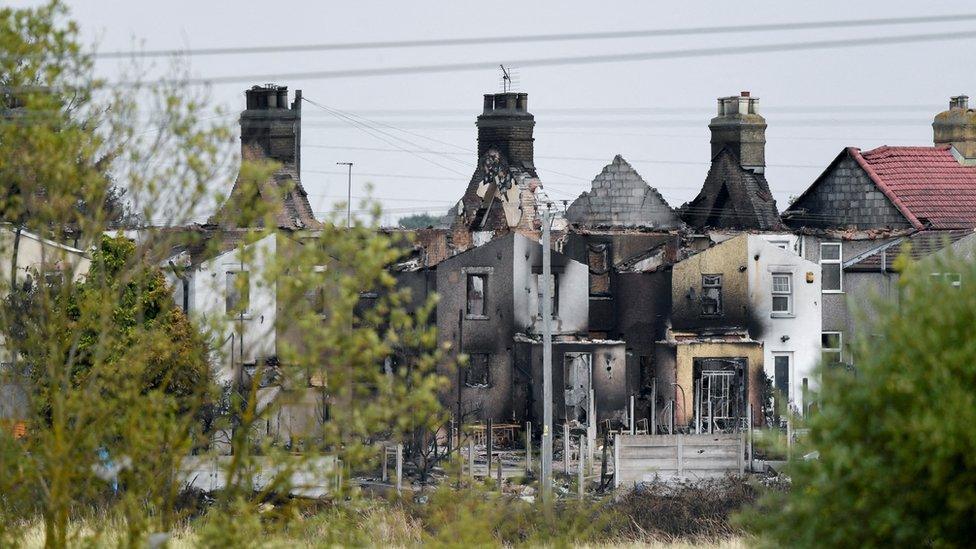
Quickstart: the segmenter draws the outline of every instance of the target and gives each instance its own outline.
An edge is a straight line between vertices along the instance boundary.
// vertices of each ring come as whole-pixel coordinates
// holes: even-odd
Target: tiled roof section
[[[569,222],[586,227],[648,227],[668,229],[678,227],[681,223],[662,195],[655,189],[647,184],[637,171],[620,155],[616,155],[611,163],[604,167],[600,174],[595,177],[590,191],[582,193],[567,209],[566,217]]]
[[[961,165],[953,155],[949,146],[924,147],[895,147],[883,146],[863,153],[857,149],[849,149],[852,155],[882,191],[916,228],[953,229],[976,227],[976,168]]]
[[[208,222],[225,227],[240,227],[239,214],[251,201],[263,201],[270,206],[277,228],[291,230],[299,230],[321,228],[321,223],[315,218],[308,200],[308,195],[300,181],[297,170],[291,165],[285,165],[275,171],[265,182],[257,186],[257,196],[244,196],[245,189],[239,178],[235,183],[228,198]]]
[[[755,171],[741,167],[739,160],[730,149],[724,148],[713,158],[703,188],[696,198],[679,209],[679,213],[684,221],[695,228],[724,228],[774,230],[782,228],[776,204],[764,175]]]
[[[859,272],[879,272],[883,269],[888,272],[894,272],[893,262],[907,249],[911,259],[917,260],[937,252],[967,236],[975,234],[973,229],[959,229],[957,230],[930,230],[918,232],[910,236],[898,239],[880,246],[873,251],[845,263],[845,270]]]

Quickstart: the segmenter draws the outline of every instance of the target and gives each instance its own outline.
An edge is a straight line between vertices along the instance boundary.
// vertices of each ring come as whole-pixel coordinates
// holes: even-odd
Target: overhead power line
[[[838,20],[696,27],[569,33],[511,36],[468,37],[338,43],[194,48],[94,52],[94,58],[111,59],[136,57],[149,58],[180,56],[204,56],[262,54],[319,51],[342,51],[372,49],[434,47],[503,44],[602,40],[699,35],[808,30],[831,28],[852,28],[968,21],[976,19],[976,14],[949,14],[945,15],[892,18],[874,18],[854,20]]]
[[[879,45],[966,40],[976,38],[976,30],[964,31],[895,35],[796,42],[744,45],[736,45],[656,51],[525,59],[508,61],[519,68],[595,64],[705,57],[720,57],[753,53],[767,53],[875,46]],[[196,85],[250,82],[258,81],[331,79],[457,72],[483,70],[491,70],[497,67],[498,60],[391,67],[382,67],[299,72],[287,72],[243,75],[231,75],[183,79],[176,83]],[[123,81],[120,85],[130,84]]]

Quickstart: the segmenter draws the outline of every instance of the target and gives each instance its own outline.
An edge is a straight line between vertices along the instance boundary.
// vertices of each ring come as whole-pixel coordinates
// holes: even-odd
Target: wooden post
[[[655,435],[657,434],[657,420],[656,397],[656,378],[652,381],[651,404],[651,430],[650,434]]]
[[[604,486],[605,480],[608,473],[608,456],[609,438],[610,434],[608,429],[604,434],[601,469],[600,481],[599,485],[601,492]]]
[[[454,430],[454,423],[453,419],[449,421],[447,429],[447,437],[446,435],[447,443],[447,447],[446,452],[449,456],[452,451],[453,436]],[[436,439],[435,442],[436,445]]]
[[[497,470],[497,481],[499,492],[502,488],[502,457],[501,452],[498,457]]]
[[[792,461],[792,449],[793,445],[792,426],[792,419],[791,414],[789,410],[787,410],[787,460],[788,462]]]
[[[579,462],[578,473],[578,493],[579,499],[583,499],[584,495],[585,477],[585,465],[583,457],[587,444],[586,436],[580,435],[580,450],[581,458]]]
[[[595,392],[591,387],[589,394],[589,408],[588,415],[586,455],[587,461],[590,468],[589,474],[593,474],[592,468],[595,461],[594,457],[596,443],[597,421],[595,398]]]
[[[486,473],[486,479],[490,479],[491,477],[492,456],[493,444],[492,420],[488,419],[486,423],[486,464],[487,468]]]
[[[382,481],[385,483],[388,479],[388,454],[389,454],[387,446],[383,446],[382,449],[383,462],[382,465]]]
[[[403,450],[403,446],[402,443],[398,443],[396,447],[396,485],[398,494],[402,493]]]
[[[635,404],[635,396],[632,394],[630,397],[630,402],[629,425],[629,430],[631,435],[636,435]]]
[[[525,433],[526,461],[526,472],[531,474],[532,470],[532,428],[530,422],[526,422]]]
[[[472,483],[474,479],[474,443],[473,438],[468,438],[468,466],[469,479]]]
[[[620,463],[619,456],[620,452],[621,438],[619,434],[615,435],[614,450],[614,489],[618,488],[620,484]]]
[[[568,423],[564,423],[563,427],[564,469],[564,473],[569,476],[570,473],[570,449],[569,428]]]
[[[747,452],[748,460],[748,468],[751,473],[753,470],[753,411],[752,404],[749,404],[747,410],[748,438]]]

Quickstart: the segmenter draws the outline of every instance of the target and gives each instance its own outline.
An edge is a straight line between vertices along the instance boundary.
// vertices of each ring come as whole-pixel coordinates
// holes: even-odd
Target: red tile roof
[[[878,187],[918,230],[924,228],[947,229],[976,227],[976,168],[961,165],[953,155],[949,145],[930,147],[893,147],[885,146],[863,152],[855,148],[848,149],[851,155],[867,173]]]

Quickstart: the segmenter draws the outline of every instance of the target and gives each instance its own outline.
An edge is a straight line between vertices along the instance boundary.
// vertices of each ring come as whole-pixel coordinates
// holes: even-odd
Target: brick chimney
[[[294,101],[288,106],[288,87],[268,84],[263,86],[255,86],[245,91],[246,99],[246,108],[240,116],[242,155],[246,158],[266,158],[290,165],[300,174],[301,97],[301,90],[296,90]]]
[[[758,112],[758,98],[751,96],[750,92],[744,91],[737,96],[718,98],[718,115],[710,121],[709,128],[711,132],[711,152],[713,157],[727,146],[738,158],[742,167],[760,173],[764,173],[765,161],[764,157],[766,121]]]
[[[476,125],[478,129],[478,154],[479,158],[489,149],[494,148],[504,155],[509,165],[527,170],[532,176],[536,176],[534,162],[534,146],[533,129],[535,124],[533,115],[527,111],[527,93],[505,92],[507,93],[485,94],[483,112],[477,119]]]
[[[932,124],[933,128],[934,143],[938,145],[950,144],[955,149],[957,160],[966,165],[976,165],[976,110],[968,108],[968,96],[964,95],[950,97],[949,109],[936,115]]]

